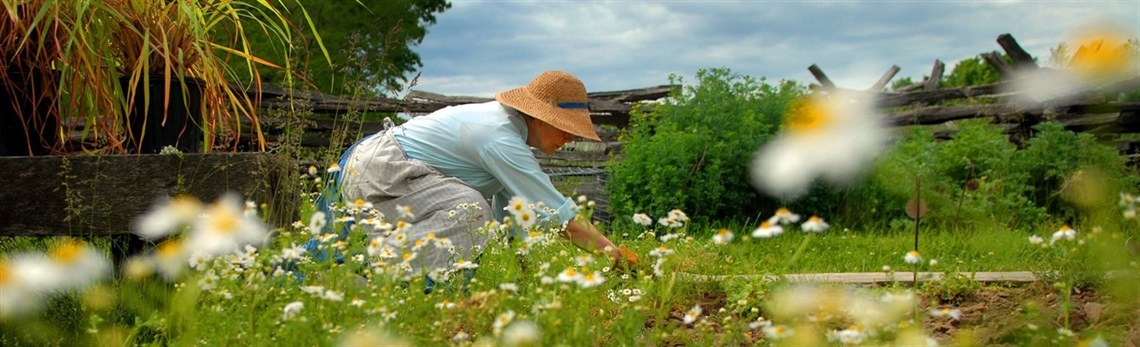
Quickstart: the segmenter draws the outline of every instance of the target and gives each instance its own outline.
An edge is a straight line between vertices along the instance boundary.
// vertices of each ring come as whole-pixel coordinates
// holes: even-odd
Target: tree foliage
[[[447,0],[312,0],[302,2],[306,11],[301,11],[298,6],[291,7],[288,14],[294,25],[305,25],[307,14],[321,37],[320,43],[310,35],[295,38],[294,45],[301,45],[300,56],[286,57],[282,48],[271,45],[263,33],[249,33],[252,44],[260,57],[274,64],[293,64],[296,71],[303,71],[301,81],[306,81],[322,92],[336,95],[355,94],[373,95],[399,89],[408,79],[407,75],[422,66],[420,56],[412,48],[421,43],[428,31],[427,27],[435,23],[437,14],[449,9],[451,5]],[[277,84],[287,84],[287,76],[275,71],[262,76],[262,81]],[[234,67],[240,75],[243,68]],[[326,51],[331,64],[326,59]]]
[[[941,83],[941,87],[946,88],[950,88],[982,85],[995,83],[999,81],[1001,77],[999,71],[979,56],[975,56],[958,62],[954,67],[949,74],[944,77]],[[1013,62],[1010,58],[1003,54],[1002,57],[1006,62]]]

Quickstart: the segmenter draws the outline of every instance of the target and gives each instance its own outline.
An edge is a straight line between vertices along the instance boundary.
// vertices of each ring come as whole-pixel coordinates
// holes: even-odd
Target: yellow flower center
[[[523,207],[524,207],[522,203],[521,202],[517,202],[511,207],[516,211],[522,211]]]
[[[795,100],[790,107],[784,121],[784,127],[790,131],[798,133],[807,132],[820,129],[832,122],[832,117],[819,99],[817,97],[808,96]],[[788,211],[782,208],[783,211]]]
[[[220,213],[215,213],[212,217],[213,219],[214,231],[223,234],[230,234],[236,232],[238,221],[236,214],[226,212],[218,211]]]
[[[531,220],[531,216],[529,213],[525,213],[521,215],[520,218],[524,223],[529,221]]]
[[[1077,49],[1070,62],[1070,67],[1085,78],[1098,78],[1114,76],[1128,69],[1130,60],[1123,41],[1111,34],[1093,34],[1085,38],[1078,43]]]
[[[413,256],[413,254],[411,253],[404,253],[402,256],[403,261],[407,261],[410,260]]]
[[[180,251],[180,247],[181,245],[179,241],[168,241],[164,242],[157,247],[156,252],[160,257],[165,258],[171,258],[177,255]]]
[[[80,242],[73,240],[67,240],[62,243],[52,248],[49,253],[49,256],[56,261],[65,264],[74,262],[78,259],[83,250],[82,245]]]
[[[435,239],[436,237],[434,233],[427,233],[429,234],[425,235],[425,239],[432,240],[430,239]]]
[[[12,280],[12,276],[10,274],[11,270],[10,270],[8,262],[4,260],[0,260],[0,286],[6,285]]]

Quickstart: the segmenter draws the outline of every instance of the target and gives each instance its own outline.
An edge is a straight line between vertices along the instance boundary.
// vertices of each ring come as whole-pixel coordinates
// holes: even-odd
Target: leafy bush
[[[906,204],[914,195],[916,174],[921,179],[922,197],[929,208],[923,222],[946,227],[970,227],[983,223],[994,223],[1012,228],[1031,228],[1050,221],[1069,221],[1076,217],[1075,207],[1063,198],[1062,191],[1072,185],[1079,172],[1086,171],[1095,176],[1098,198],[1106,202],[1114,197],[1121,186],[1134,186],[1140,181],[1124,164],[1123,159],[1114,148],[1100,144],[1089,134],[1075,134],[1054,123],[1038,124],[1036,136],[1027,141],[1025,148],[1020,150],[1007,140],[1000,127],[981,123],[964,125],[949,141],[936,142],[929,131],[917,128],[904,135],[881,160],[866,182],[848,192],[841,219],[847,224],[864,224],[885,221],[898,229],[914,226],[904,211]]]
[[[895,145],[894,149],[882,159],[871,179],[871,187],[864,187],[858,192],[891,205],[881,206],[879,215],[869,216],[881,220],[894,220],[891,225],[906,227],[911,225],[905,211],[906,204],[914,195],[916,174],[920,180],[922,200],[926,202],[928,211],[924,219],[927,223],[948,226],[969,226],[979,222],[1011,225],[1028,220],[1034,223],[1040,215],[1023,196],[1026,189],[1024,175],[1012,169],[1010,162],[1017,154],[1017,148],[1006,139],[999,128],[982,124],[965,126],[948,141],[936,143],[929,131],[914,129]]]
[[[775,202],[761,196],[748,184],[748,157],[777,130],[784,111],[794,98],[804,93],[804,88],[793,82],[783,81],[772,85],[763,78],[758,79],[733,73],[727,68],[699,70],[696,75],[697,84],[678,88],[669,101],[648,109],[635,109],[630,127],[620,136],[625,156],[607,167],[612,179],[606,188],[614,215],[625,216],[643,212],[657,217],[676,207],[701,218],[753,217],[757,211],[775,210]],[[670,84],[681,85],[682,79],[671,75]]]
[[[1027,185],[1034,188],[1029,197],[1035,205],[1045,209],[1049,213],[1065,220],[1070,220],[1077,216],[1075,206],[1063,199],[1065,190],[1074,189],[1083,174],[1096,175],[1099,203],[1114,203],[1122,187],[1135,187],[1140,185],[1140,177],[1126,165],[1124,159],[1115,148],[1097,142],[1093,135],[1086,133],[1075,133],[1065,130],[1062,125],[1055,123],[1045,123],[1035,126],[1037,134],[1026,142],[1026,146],[1012,164],[1015,170],[1026,173]]]

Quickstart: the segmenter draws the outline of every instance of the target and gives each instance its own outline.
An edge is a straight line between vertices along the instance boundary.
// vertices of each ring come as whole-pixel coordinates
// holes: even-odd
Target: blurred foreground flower
[[[537,324],[528,320],[520,320],[510,324],[502,333],[501,337],[503,346],[512,347],[535,346],[539,346],[541,342],[541,331]]]
[[[1136,77],[1137,65],[1133,44],[1124,39],[1127,35],[1127,29],[1098,24],[1097,26],[1086,30],[1066,45],[1076,48],[1067,62],[1062,62],[1061,70],[1049,69],[1039,69],[1026,72],[1014,79],[1005,92],[1021,94],[1023,103],[1028,107],[1047,102],[1062,102],[1081,97],[1081,92],[1090,90],[1128,78]]]
[[[829,94],[819,93],[805,96],[793,103],[787,113],[783,130],[772,140],[759,149],[751,162],[750,171],[753,185],[763,192],[781,198],[796,198],[805,194],[815,179],[822,178],[826,183],[837,184],[848,183],[869,166],[883,147],[887,132],[880,115],[874,111],[875,100],[868,98],[859,98],[844,92],[833,92]]]
[[[269,236],[268,227],[257,217],[255,202],[243,201],[239,194],[229,192],[207,206],[193,197],[179,197],[160,201],[148,212],[136,219],[134,233],[151,240],[169,238],[161,243],[149,254],[133,256],[126,264],[124,270],[128,277],[137,280],[156,272],[168,280],[176,280],[187,267],[201,265],[206,260],[222,256],[243,255],[237,259],[252,261],[256,248],[266,242]]]
[[[45,252],[30,252],[17,254],[9,258],[0,259],[0,320],[5,320],[36,312],[41,308],[44,300],[53,294],[62,294],[84,289],[109,275],[111,271],[111,261],[97,249],[77,239],[65,238]]]

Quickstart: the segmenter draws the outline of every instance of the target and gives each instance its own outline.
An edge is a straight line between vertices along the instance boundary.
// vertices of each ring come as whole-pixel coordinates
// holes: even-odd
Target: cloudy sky
[[[621,90],[668,84],[668,74],[676,74],[691,82],[697,69],[725,66],[738,73],[775,80],[788,79],[806,83],[815,81],[806,68],[815,63],[840,87],[868,88],[893,64],[902,68],[896,79],[909,76],[917,80],[929,74],[935,58],[947,63],[947,74],[956,61],[989,51],[1002,50],[995,40],[1001,33],[1011,33],[1028,52],[1044,63],[1049,57],[1049,50],[1060,42],[1073,41],[1081,31],[1093,25],[1114,24],[1123,36],[1140,37],[1140,0],[1064,1],[816,1],[710,0],[590,1],[453,0],[453,7],[440,15],[417,50],[423,61],[422,74],[415,89],[453,95],[491,96],[498,91],[523,85],[544,69],[560,69],[579,75],[589,91]]]

